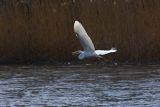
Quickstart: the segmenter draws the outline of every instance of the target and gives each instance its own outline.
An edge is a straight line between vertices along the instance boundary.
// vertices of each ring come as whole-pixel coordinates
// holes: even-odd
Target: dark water
[[[70,65],[71,66],[11,66],[0,66],[0,105],[6,107],[6,106],[11,107],[27,107],[25,106],[37,107],[65,106],[72,107],[70,106],[86,107],[84,106],[117,107],[160,107],[160,66],[99,66],[95,65],[85,66]]]

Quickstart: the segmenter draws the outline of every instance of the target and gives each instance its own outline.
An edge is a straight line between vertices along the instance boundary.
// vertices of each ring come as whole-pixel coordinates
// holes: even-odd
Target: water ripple
[[[160,104],[160,66],[118,66],[120,67],[111,66],[107,67],[103,66],[99,67],[89,66],[73,66],[62,66],[58,67],[52,66],[7,66],[0,66],[0,105],[6,107],[6,106],[11,107],[32,106],[36,107],[53,106],[86,106],[96,106],[94,107],[100,106],[104,107],[108,106],[117,107],[158,107]]]

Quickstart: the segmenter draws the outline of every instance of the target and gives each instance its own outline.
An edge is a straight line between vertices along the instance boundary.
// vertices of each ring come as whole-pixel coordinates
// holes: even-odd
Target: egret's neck
[[[79,54],[78,58],[81,60],[85,58],[84,51],[79,51],[80,54]]]
[[[77,51],[80,53],[78,54],[83,54],[85,52],[81,50]]]

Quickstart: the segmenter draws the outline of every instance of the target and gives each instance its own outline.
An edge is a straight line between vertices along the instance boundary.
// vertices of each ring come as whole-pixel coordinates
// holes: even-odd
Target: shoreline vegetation
[[[130,64],[135,63],[135,64],[142,63],[151,64],[160,63],[160,1],[154,0],[83,0],[16,0],[0,0],[0,64],[32,64],[51,63],[55,64],[60,63],[74,62],[78,62],[78,58],[74,56],[73,57],[71,53],[76,50],[82,49],[77,38],[76,37],[73,30],[73,25],[75,20],[79,20],[83,25],[89,35],[93,41],[97,49],[110,49],[112,46],[117,48],[119,50],[117,52],[109,55],[104,56],[104,63],[107,59],[111,62],[126,63]]]

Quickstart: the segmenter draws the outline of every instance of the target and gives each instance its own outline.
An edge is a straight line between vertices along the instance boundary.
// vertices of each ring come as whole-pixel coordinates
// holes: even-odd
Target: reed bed
[[[76,50],[81,49],[79,42],[76,38],[73,31],[73,24],[75,20],[79,20],[83,25],[92,39],[97,49],[110,49],[112,46],[118,49],[117,53],[106,56],[105,55],[105,59],[108,59],[121,62],[159,62],[160,60],[160,0],[0,0],[0,63],[14,63],[23,62],[27,63],[43,61],[49,61],[53,62],[60,61],[73,61],[77,59],[71,55],[71,52]]]

